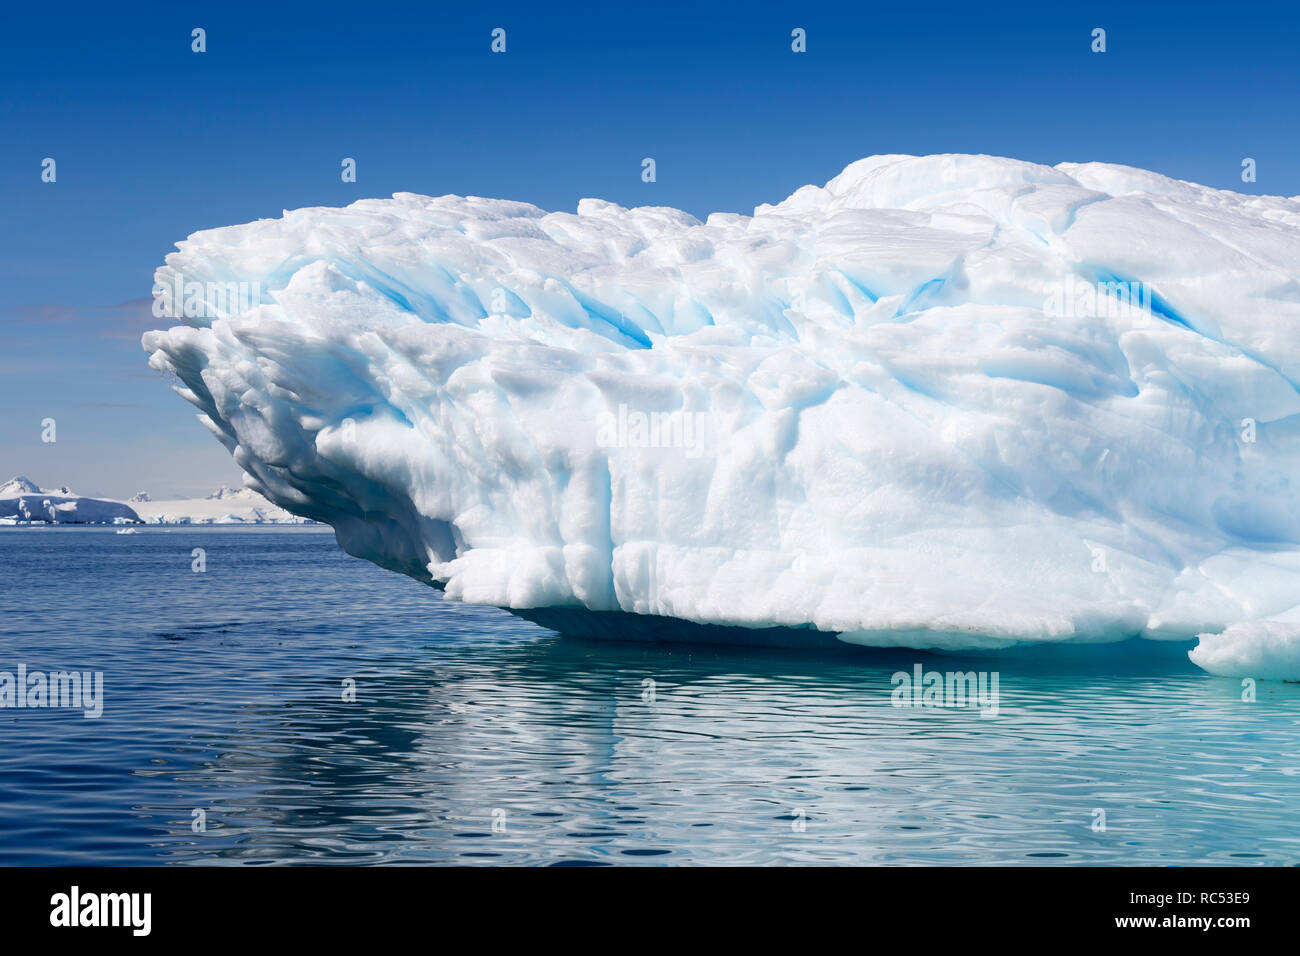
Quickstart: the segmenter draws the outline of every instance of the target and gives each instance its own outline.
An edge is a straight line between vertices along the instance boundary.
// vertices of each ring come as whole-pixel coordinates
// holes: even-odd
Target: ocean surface
[[[1125,647],[1044,663],[1011,656],[970,659],[850,648],[844,655],[581,640],[563,637],[497,610],[450,604],[430,587],[345,555],[324,528],[148,528],[123,536],[108,528],[0,528],[0,579],[4,582],[0,672],[101,671],[103,716],[87,719],[79,708],[0,709],[0,864],[277,864],[294,863],[661,864],[665,863],[1098,864],[1300,864],[1300,685],[1259,682],[1255,701],[1244,701],[1242,683],[1200,673],[1181,650],[1140,655]],[[979,669],[999,678],[996,716],[970,706],[895,706],[893,674]]]

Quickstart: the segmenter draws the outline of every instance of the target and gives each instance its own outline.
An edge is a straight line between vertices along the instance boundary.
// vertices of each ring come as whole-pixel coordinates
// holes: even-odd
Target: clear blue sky
[[[279,215],[282,209],[409,192],[497,195],[570,211],[586,195],[630,205],[674,205],[701,216],[715,210],[747,212],[806,183],[823,183],[854,159],[876,153],[984,152],[1046,163],[1098,160],[1130,164],[1219,187],[1273,194],[1300,195],[1300,12],[1283,4],[678,3],[604,5],[383,3],[120,5],[10,4],[0,41],[0,200],[5,227],[0,233],[0,471],[104,495],[202,493],[239,475],[225,453],[145,363],[138,333],[154,324],[145,305],[153,271],[176,242],[195,230]],[[358,161],[358,183],[341,183],[338,166],[345,155]],[[1258,161],[1258,183],[1240,183],[1240,162],[1247,155]],[[507,30],[507,54],[489,52],[492,28]],[[55,445],[40,443],[40,419],[59,423]],[[1107,29],[1108,52],[1090,52],[1092,28]],[[40,182],[42,158],[57,159],[57,183]],[[642,183],[639,162],[656,158],[658,182]],[[193,27],[207,30],[207,53],[190,52]],[[807,30],[808,53],[791,53],[790,32]]]

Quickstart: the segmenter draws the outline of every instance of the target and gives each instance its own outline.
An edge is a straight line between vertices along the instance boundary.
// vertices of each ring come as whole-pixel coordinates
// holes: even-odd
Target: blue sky
[[[628,205],[674,205],[702,217],[713,210],[748,212],[807,183],[824,183],[852,160],[875,153],[983,152],[1042,162],[1110,160],[1241,192],[1300,195],[1300,132],[1295,121],[1300,74],[1300,14],[1282,4],[1050,4],[680,3],[583,5],[319,3],[299,8],[228,2],[149,6],[10,5],[0,45],[0,201],[5,225],[0,237],[0,471],[96,494],[202,494],[239,472],[138,349],[139,334],[155,324],[146,307],[153,272],[176,242],[196,230],[402,191],[500,196],[567,210],[589,195]],[[358,182],[340,182],[341,158],[357,159]],[[1258,182],[1240,182],[1241,159],[1258,161]],[[1107,29],[1107,53],[1090,52],[1092,28]],[[58,442],[40,442],[40,421],[56,418]],[[504,56],[488,49],[494,27],[508,31]],[[193,27],[207,30],[207,53],[190,52]],[[808,53],[791,53],[790,32],[807,30]],[[658,182],[642,183],[640,162],[655,157]],[[57,183],[39,180],[44,157],[57,161]]]

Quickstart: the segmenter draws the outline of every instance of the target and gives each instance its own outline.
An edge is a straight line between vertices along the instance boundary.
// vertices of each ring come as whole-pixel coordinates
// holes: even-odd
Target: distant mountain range
[[[204,498],[188,498],[155,500],[143,490],[123,501],[78,495],[66,486],[55,488],[43,488],[24,476],[16,476],[0,485],[0,524],[203,524],[233,525],[248,524],[308,524],[313,523],[275,506],[254,491],[223,486]]]

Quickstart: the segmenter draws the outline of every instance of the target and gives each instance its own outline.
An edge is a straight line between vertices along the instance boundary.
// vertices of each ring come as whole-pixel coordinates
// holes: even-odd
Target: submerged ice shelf
[[[1110,164],[1044,166],[983,156],[871,157],[752,215],[713,214],[704,223],[679,210],[583,200],[572,215],[505,200],[404,194],[193,234],[155,275],[159,310],[183,323],[143,338],[154,368],[176,373],[180,392],[273,504],[332,525],[346,551],[445,588],[448,598],[509,608],[550,620],[617,611],[708,625],[795,629],[815,640],[956,650],[1128,638],[1201,639],[1192,659],[1215,674],[1300,677],[1300,510],[1291,480],[1300,458],[1300,199],[1237,195]]]

